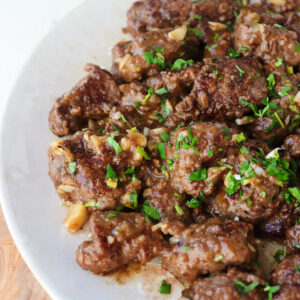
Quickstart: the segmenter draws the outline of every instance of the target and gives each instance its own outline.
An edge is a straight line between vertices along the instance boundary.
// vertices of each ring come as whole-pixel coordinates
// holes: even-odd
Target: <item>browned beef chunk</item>
[[[211,161],[227,148],[237,143],[232,135],[238,133],[234,130],[230,131],[226,125],[219,123],[202,122],[204,123],[197,123],[189,128],[181,128],[174,133],[166,147],[166,158],[174,160],[173,168],[171,175],[171,183],[177,192],[190,194],[194,197],[198,197],[203,190],[206,195],[211,194],[219,178],[224,172],[226,168],[209,168],[206,175],[206,170],[203,171],[203,176],[198,180],[190,180],[191,173],[201,169],[207,163]],[[191,142],[190,141],[186,147],[184,144],[189,135]],[[192,144],[193,138],[195,142],[193,146]],[[225,138],[226,136],[230,136],[230,138]]]
[[[224,216],[232,218],[237,217],[249,222],[257,222],[273,215],[280,205],[280,190],[275,177],[269,175],[260,162],[253,162],[252,158],[257,156],[255,151],[249,150],[249,154],[242,154],[239,148],[236,149],[231,149],[227,152],[227,156],[222,161],[226,165],[232,168],[226,171],[223,185],[219,185],[219,190],[207,199],[207,206],[209,211],[216,215]],[[239,184],[238,181],[244,176],[248,177],[243,182]]]
[[[214,118],[218,120],[228,120],[239,117],[250,111],[249,107],[240,104],[241,99],[257,105],[261,105],[261,100],[267,96],[267,89],[266,80],[263,74],[261,66],[255,59],[232,59],[220,58],[215,60],[211,59],[205,59],[205,64],[195,81],[191,94],[186,98],[193,100],[197,109],[199,109],[201,118],[211,120]]]
[[[300,285],[300,272],[298,271],[297,270],[300,265],[300,255],[291,255],[284,259],[276,268],[273,272],[272,275],[272,279],[274,283],[281,285],[281,284],[294,285]]]
[[[49,126],[53,133],[58,136],[64,136],[75,132],[83,127],[88,118],[100,119],[108,115],[110,110],[113,105],[117,105],[120,100],[120,93],[115,81],[111,74],[107,71],[102,69],[95,65],[89,64],[84,68],[88,73],[88,75],[76,84],[76,86],[68,93],[57,99],[49,115]]]
[[[165,180],[160,180],[162,181],[157,182],[152,186],[146,189],[143,193],[143,197],[148,200],[151,205],[156,208],[162,217],[162,220],[182,219],[183,220],[190,221],[190,214],[186,206],[185,207],[185,202],[182,195],[178,194],[172,187],[169,182]]]
[[[93,201],[98,203],[100,209],[114,209],[117,205],[122,204],[129,207],[133,207],[130,201],[130,193],[134,193],[139,191],[141,187],[141,180],[131,181],[131,175],[125,175],[127,168],[136,167],[142,165],[143,156],[137,152],[137,146],[142,149],[146,146],[147,140],[142,134],[129,130],[125,136],[118,133],[108,134],[101,135],[93,130],[87,130],[77,133],[69,139],[59,140],[51,144],[49,151],[49,175],[53,181],[59,195],[62,199],[74,202],[81,201],[84,203]],[[114,149],[112,140],[118,143],[122,150],[118,155]],[[109,164],[115,173],[115,176],[108,170]]]
[[[225,273],[221,273],[202,279],[195,281],[191,287],[183,290],[182,295],[187,298],[191,300],[214,300],[218,299],[227,300],[238,300],[242,299],[253,300],[263,300],[265,296],[261,285],[264,285],[264,281],[255,275],[239,271],[236,269],[232,269]],[[258,284],[252,291],[248,292],[243,292],[237,282],[241,282],[246,285],[254,284]]]
[[[228,32],[224,32],[220,37],[216,38],[208,44],[205,48],[204,57],[207,58],[213,58],[224,57],[229,55],[229,49],[233,49],[233,35]]]
[[[290,285],[282,284],[280,287],[280,289],[273,297],[274,300],[300,300],[300,286],[296,285]]]
[[[164,242],[161,233],[151,231],[151,223],[146,222],[143,214],[137,213],[124,213],[108,211],[109,212],[95,212],[90,219],[90,227],[93,241],[86,241],[81,244],[77,251],[77,261],[82,268],[89,270],[95,273],[106,273],[114,271],[118,268],[133,262],[146,263],[156,256],[164,246]]]
[[[263,0],[263,3],[269,5],[271,11],[273,11],[281,13],[287,11],[293,10],[297,10],[300,6],[300,1],[298,0],[285,0],[281,1],[271,0]]]
[[[280,237],[284,235],[287,228],[293,225],[297,219],[298,218],[300,217],[300,213],[299,209],[292,204],[290,204],[284,203],[276,213],[268,219],[262,222],[259,227],[261,233],[267,236],[271,235],[274,236]]]
[[[188,28],[184,27],[182,37],[177,39],[170,34],[174,29],[170,28],[157,31],[153,31],[147,32],[142,35],[135,38],[131,41],[125,42],[120,42],[113,48],[113,60],[114,64],[113,69],[114,73],[125,81],[130,82],[136,79],[141,79],[143,75],[147,74],[148,76],[154,74],[163,69],[180,57],[183,58],[190,58],[196,53],[198,53],[197,47],[198,43],[196,39],[192,37],[190,38],[186,38],[186,43],[182,43],[185,37]]]
[[[213,218],[202,224],[193,224],[179,234],[172,236],[179,241],[177,243],[171,252],[167,251],[162,253],[163,261],[164,266],[180,280],[191,283],[196,280],[199,275],[220,271],[229,266],[246,264],[251,262],[255,254],[254,244],[252,238],[252,226],[249,224],[227,220],[223,221],[217,218]],[[163,231],[167,225],[162,223],[160,225]]]
[[[240,24],[235,29],[235,37],[234,41],[236,50],[240,51],[245,56],[254,56],[266,64],[277,64],[278,58],[281,59],[284,65],[295,66],[300,63],[300,53],[296,49],[298,42],[296,33],[291,31],[287,31],[283,29],[263,24]],[[242,51],[243,47],[247,47],[249,51]]]
[[[232,20],[234,18],[233,11],[233,10],[238,11],[238,6],[236,3],[236,1],[230,0],[223,1],[219,0],[215,0],[213,1],[209,0],[206,0],[202,1],[195,1],[195,3],[193,6],[192,15],[199,15],[203,17],[205,17],[209,19],[209,21],[224,22],[228,20]]]
[[[295,134],[287,136],[285,140],[284,141],[284,145],[285,147],[291,155],[291,156],[295,158],[299,158],[300,156],[300,134]]]
[[[289,228],[286,232],[286,236],[287,252],[290,253],[300,253],[300,225],[296,225],[294,226]],[[300,266],[300,262],[299,260],[299,264]],[[300,285],[300,281],[299,279],[299,283]]]
[[[174,27],[182,24],[188,19],[192,6],[191,0],[177,0],[173,1],[159,0],[146,0],[142,1],[138,1],[133,4],[129,10],[127,14],[127,19],[128,31],[134,36],[145,32],[151,30]]]

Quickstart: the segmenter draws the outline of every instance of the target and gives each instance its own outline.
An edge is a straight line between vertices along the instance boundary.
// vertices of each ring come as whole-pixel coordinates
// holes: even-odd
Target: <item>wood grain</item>
[[[0,300],[49,300],[51,299],[36,280],[20,255],[12,239],[4,219],[2,211],[0,206]]]

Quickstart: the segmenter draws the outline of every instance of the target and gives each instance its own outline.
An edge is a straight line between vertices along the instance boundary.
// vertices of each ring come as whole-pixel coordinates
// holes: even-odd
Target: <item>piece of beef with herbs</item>
[[[300,286],[298,285],[291,285],[283,284],[281,285],[280,285],[279,289],[273,297],[274,300],[300,300]]]
[[[265,64],[272,64],[279,67],[282,63],[285,66],[297,66],[300,62],[300,52],[297,51],[297,45],[299,44],[297,40],[297,34],[292,31],[287,31],[284,29],[273,26],[262,24],[244,24],[246,23],[236,26],[234,34],[234,39],[235,49],[240,52],[246,57],[253,56],[255,57]],[[245,47],[249,50],[243,52],[244,47]]]
[[[295,10],[299,9],[300,5],[300,1],[298,0],[285,0],[281,1],[273,0],[263,0],[262,2],[270,7],[270,11],[274,11],[280,13],[282,13],[288,11]]]
[[[244,145],[243,148],[231,148],[226,153],[226,157],[221,160],[223,165],[228,167],[219,185],[219,189],[206,199],[206,204],[207,208],[212,214],[234,219],[235,217],[248,222],[255,223],[273,215],[277,210],[280,204],[280,198],[284,199],[280,194],[280,187],[278,184],[278,179],[268,173],[265,166],[259,161],[255,160],[258,156],[255,150],[248,149]]]
[[[224,173],[227,168],[216,168],[215,160],[223,155],[223,151],[229,147],[237,143],[235,137],[238,133],[235,129],[230,130],[224,123],[200,122],[188,127],[181,128],[175,131],[165,148],[166,156],[166,160],[170,160],[174,161],[170,174],[172,185],[177,192],[181,194],[186,193],[194,197],[199,197],[203,190],[206,196],[212,193],[218,181]]]
[[[192,37],[186,37],[187,30],[187,26],[183,26],[179,29],[172,29],[172,28],[155,31],[149,31],[140,36],[135,37],[132,41],[120,42],[113,48],[113,73],[117,76],[121,78],[126,82],[131,82],[136,79],[138,80],[142,79],[145,75],[150,76],[154,74],[158,74],[161,70],[165,70],[169,65],[173,66],[173,63],[178,59],[180,59],[179,63],[184,62],[186,66],[194,64],[190,58],[192,58],[198,54],[198,40]],[[187,42],[182,43],[183,39]],[[178,32],[175,30],[181,30]]]
[[[152,223],[146,221],[144,214],[138,213],[125,213],[112,211],[102,212],[99,211],[92,214],[89,223],[92,236],[92,241],[85,241],[79,246],[76,255],[77,261],[82,268],[93,272],[97,274],[103,274],[112,272],[130,263],[136,262],[144,264],[159,254],[165,245],[162,235],[159,231],[153,232],[151,229]]]
[[[267,237],[271,236],[276,237],[280,237],[284,236],[287,229],[292,226],[295,222],[300,216],[300,211],[297,206],[295,206],[293,202],[289,204],[285,202],[283,204],[275,214],[266,220],[263,221],[259,226],[259,234],[261,234]]]
[[[286,239],[287,253],[289,254],[300,253],[300,225],[298,224],[295,225],[287,229],[286,234]],[[299,264],[300,266],[300,261]],[[299,270],[300,272],[300,267]],[[300,285],[300,280],[299,283]]]
[[[240,271],[234,268],[235,269],[231,269],[226,273],[222,273],[212,274],[212,276],[195,281],[191,287],[183,290],[182,295],[188,299],[193,300],[216,300],[214,299],[233,300],[247,299],[250,300],[263,300],[265,297],[262,286],[265,284],[264,280],[260,278],[253,274]]]
[[[58,136],[65,136],[73,133],[83,128],[87,122],[87,118],[102,119],[108,116],[111,107],[118,104],[120,100],[120,92],[114,79],[109,72],[95,65],[87,64],[84,70],[88,72],[88,75],[76,84],[72,90],[61,97],[56,99],[52,109],[49,115],[49,127],[54,134]]]
[[[204,59],[205,64],[195,81],[192,91],[185,99],[191,99],[199,110],[201,119],[208,120],[217,119],[218,121],[223,120],[230,120],[235,118],[239,118],[251,110],[250,108],[241,104],[240,101],[242,99],[254,105],[260,105],[262,98],[266,98],[268,90],[266,80],[260,64],[256,59],[240,59],[236,58],[228,59],[224,58],[214,59]]]
[[[300,255],[290,255],[285,258],[276,268],[272,273],[272,277],[273,283],[281,285],[282,284],[292,285],[296,285],[300,286],[300,271],[299,273],[300,265]]]
[[[294,134],[287,136],[284,141],[284,146],[288,152],[289,152],[292,157],[298,159],[300,156],[300,134]]]
[[[192,0],[177,0],[173,1],[159,0],[145,0],[134,2],[127,14],[127,30],[134,36],[141,34],[147,31],[151,31],[159,29],[176,27],[182,25],[188,18],[190,14],[192,7]]]
[[[95,203],[87,206],[95,206],[101,210],[112,209],[121,204],[135,209],[139,203],[133,200],[137,198],[137,194],[141,188],[141,180],[132,181],[132,174],[128,173],[127,169],[140,166],[144,160],[143,153],[147,143],[145,136],[135,131],[129,130],[126,134],[122,134],[115,132],[101,134],[94,130],[84,130],[77,133],[68,139],[60,140],[51,143],[48,153],[49,157],[49,174],[60,197],[66,201],[88,203]]]
[[[168,271],[172,273],[180,280],[190,284],[196,280],[199,276],[220,271],[230,266],[244,265],[250,263],[254,258],[256,252],[255,245],[252,235],[252,226],[246,223],[227,220],[222,220],[218,218],[212,218],[201,224],[192,224],[186,229],[178,227],[173,230],[173,237],[177,243],[173,246],[173,250],[163,251],[161,254],[163,261],[163,265]],[[166,229],[170,227],[165,221],[156,225],[157,230],[159,226],[164,233],[171,233]]]

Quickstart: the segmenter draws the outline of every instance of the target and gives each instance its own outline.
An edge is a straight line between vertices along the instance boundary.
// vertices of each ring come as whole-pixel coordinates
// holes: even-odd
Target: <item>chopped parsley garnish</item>
[[[132,181],[135,181],[136,179],[135,169],[133,166],[132,168],[128,168],[125,172],[125,175],[132,175]]]
[[[241,49],[241,50],[245,52],[249,51],[249,48],[247,47],[242,46]]]
[[[108,213],[106,216],[105,220],[106,222],[110,221],[110,217],[111,218],[117,217],[117,213]]]
[[[201,169],[199,169],[195,171],[190,174],[189,179],[191,181],[203,181],[207,179],[207,169],[203,168]]]
[[[287,93],[291,91],[291,87],[288,85],[286,86],[285,87],[279,94],[282,96],[285,96],[289,94]]]
[[[84,207],[100,207],[100,203],[93,201],[89,202],[88,202],[84,204]]]
[[[150,156],[148,155],[144,149],[138,146],[137,148],[137,152],[141,155],[147,160],[151,160]]]
[[[160,136],[163,141],[164,142],[168,142],[170,139],[170,135],[169,135],[166,133],[161,133]]]
[[[292,197],[293,197],[298,201],[300,202],[300,189],[298,187],[294,187],[292,188],[288,188],[288,191]]]
[[[179,216],[185,215],[184,214],[184,212],[182,208],[180,208],[182,207],[176,204],[175,207],[175,209]]]
[[[296,270],[299,274],[300,272],[300,265],[296,266]]]
[[[113,178],[111,179],[117,178],[117,176],[115,172],[109,163],[107,166],[107,171],[106,178]]]
[[[215,48],[219,46],[217,44],[213,44],[211,45],[206,45],[205,49],[209,51],[213,50]]]
[[[251,284],[247,285],[242,282],[243,281],[235,281],[235,286],[237,290],[240,294],[244,293],[248,293],[255,289],[259,284],[259,282],[252,282]]]
[[[281,58],[277,58],[277,61],[275,62],[275,66],[278,67],[282,65],[283,61],[283,59]]]
[[[216,33],[213,40],[215,42],[219,39],[220,35],[219,33]]]
[[[136,102],[135,103],[136,108],[139,108],[141,105],[142,104],[138,101]]]
[[[169,284],[164,280],[163,280],[160,287],[160,293],[163,294],[170,294],[171,290],[171,284]]]
[[[193,198],[190,200],[186,202],[186,206],[188,206],[190,208],[196,208],[200,207],[200,204],[204,201],[205,197],[205,195],[203,191],[201,191],[201,193],[199,197],[198,198],[200,199],[194,198]]]
[[[226,185],[226,194],[228,195],[232,195],[238,190],[241,188],[241,181],[237,179],[233,176],[231,171],[226,175],[225,179]]]
[[[239,72],[239,76],[242,77],[243,76],[245,72],[237,65],[235,65],[235,67]]]
[[[158,144],[157,142],[157,147],[160,154],[160,156],[162,159],[166,159],[165,146],[165,144],[160,142]]]
[[[274,294],[280,290],[280,285],[272,286],[270,286],[268,282],[266,282],[264,290],[266,292],[268,292],[268,300],[272,300],[273,298],[273,294]]]
[[[71,173],[72,174],[74,175],[76,170],[76,162],[69,162],[69,166],[68,164],[69,170]]]
[[[151,51],[147,52],[143,51],[143,55],[146,62],[150,65],[157,64],[160,68],[164,70],[165,68],[165,59],[161,53],[163,52],[163,50],[162,48],[156,47],[152,47],[156,50],[155,51]],[[160,50],[162,49],[162,51]]]
[[[219,255],[217,255],[214,260],[216,262],[221,262],[224,258],[225,257],[221,254]]]
[[[182,251],[190,251],[191,249],[191,247],[187,245],[186,245],[182,247]]]
[[[295,46],[296,51],[299,52],[300,52],[300,44],[299,44]]]
[[[211,148],[208,152],[208,156],[212,157],[214,154],[214,150],[212,149]]]
[[[255,116],[259,118],[263,118],[266,114],[269,117],[273,117],[273,115],[270,111],[270,109],[276,109],[278,108],[277,104],[273,102],[269,102],[269,98],[267,97],[266,99],[262,99],[262,104],[266,106],[265,107],[261,109],[258,109],[258,107],[252,103],[250,103],[242,99],[239,100],[240,104],[244,106],[247,106],[252,109],[253,112]]]
[[[200,15],[194,15],[193,18],[197,20],[202,20],[202,16]]]
[[[142,212],[143,212],[149,217],[152,219],[157,221],[161,219],[161,216],[157,209],[151,206],[149,206],[149,200],[145,200],[142,207]]]
[[[154,92],[153,88],[149,88],[148,91],[148,93],[144,99],[142,103],[143,103],[144,106],[148,100],[151,96],[151,95],[155,93]]]
[[[241,53],[236,51],[232,48],[229,48],[228,52],[229,50],[229,56],[232,58],[236,58],[240,57]]]
[[[226,133],[227,134],[231,134],[230,130],[227,128],[226,127],[222,127],[222,131]]]
[[[187,67],[193,66],[194,65],[194,61],[190,59],[191,60],[185,60],[181,58],[178,59],[174,62],[172,68],[170,69],[179,71]]]
[[[240,152],[243,154],[248,155],[249,154],[249,150],[244,146],[243,145],[240,149]]]
[[[275,253],[273,257],[277,264],[278,264],[282,261],[281,257],[285,258],[286,256],[286,249],[282,250],[283,249],[278,249]]]
[[[119,154],[122,152],[122,148],[121,147],[117,141],[115,141],[114,137],[115,137],[113,133],[110,137],[109,136],[107,140],[109,145],[109,146],[113,147],[116,153]]]
[[[194,34],[201,37],[204,37],[204,33],[201,31],[195,28],[188,28],[188,33],[190,34]]]
[[[235,138],[238,143],[240,143],[246,140],[246,137],[245,137],[243,132],[242,132],[235,137]]]
[[[130,193],[130,203],[132,203],[134,208],[137,208],[138,206],[138,196],[136,192],[132,193]]]
[[[155,92],[156,94],[162,96],[160,95],[164,95],[168,93],[168,90],[164,87],[161,88]]]
[[[274,27],[284,30],[285,30],[287,29],[283,26],[279,24],[274,24]]]

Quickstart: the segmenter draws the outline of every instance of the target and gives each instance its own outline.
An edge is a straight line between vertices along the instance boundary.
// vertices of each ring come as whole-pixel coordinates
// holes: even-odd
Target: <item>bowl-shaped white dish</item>
[[[86,237],[86,231],[73,235],[68,234],[61,224],[67,211],[62,207],[48,174],[47,148],[50,142],[57,138],[48,130],[48,115],[55,98],[67,91],[84,75],[83,68],[86,62],[92,62],[110,70],[111,63],[110,50],[122,37],[121,29],[126,23],[126,12],[133,0],[116,1],[92,0],[85,2],[66,17],[49,33],[34,52],[21,73],[6,106],[1,128],[0,163],[0,186],[3,211],[11,233],[23,257],[31,270],[52,298],[57,299],[136,299],[177,299],[180,294],[180,285],[157,265],[151,265],[126,279],[124,284],[118,284],[114,278],[97,276],[81,269],[75,261],[75,249]],[[163,278],[172,283],[172,295],[159,295],[159,288]]]

